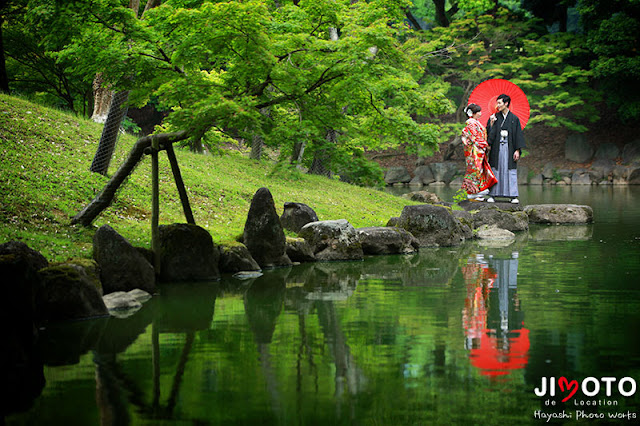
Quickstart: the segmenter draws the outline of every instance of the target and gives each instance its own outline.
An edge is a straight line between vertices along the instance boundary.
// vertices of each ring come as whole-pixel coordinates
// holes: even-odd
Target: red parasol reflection
[[[492,377],[506,376],[514,370],[521,369],[527,365],[530,342],[528,329],[524,328],[523,316],[518,298],[515,292],[517,285],[517,252],[512,259],[491,259],[488,263],[481,254],[469,260],[462,270],[467,288],[467,296],[462,318],[465,331],[465,347],[470,350],[469,357],[472,365],[480,370],[481,375]]]
[[[528,353],[530,344],[529,337],[529,329],[523,328],[518,330],[514,330],[511,336],[504,336],[499,339],[494,330],[484,330],[480,339],[479,347],[471,350],[470,357],[472,365],[480,369],[482,375],[491,376],[500,376],[509,374],[511,370],[524,368],[528,362]]]

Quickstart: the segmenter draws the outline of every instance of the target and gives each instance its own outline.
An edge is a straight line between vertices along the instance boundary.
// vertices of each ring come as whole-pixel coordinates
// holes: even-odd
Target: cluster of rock
[[[547,184],[568,185],[635,185],[640,184],[640,141],[628,142],[621,151],[614,143],[605,143],[600,145],[597,150],[593,146],[583,135],[573,135],[567,139],[565,147],[565,159],[578,164],[590,163],[589,168],[563,169],[556,168],[552,163],[546,163],[540,172],[535,172],[522,164],[518,166],[518,183],[525,185],[543,185]],[[390,186],[436,186],[440,185],[461,186],[464,172],[463,165],[451,161],[431,164],[419,164],[414,170],[412,175],[405,166],[390,167],[385,171],[385,183]]]
[[[22,300],[13,306],[15,314],[29,312],[34,324],[51,321],[69,320],[110,315],[126,315],[137,309],[157,291],[157,283],[172,283],[186,281],[218,280],[222,272],[252,277],[265,268],[284,267],[303,262],[345,260],[362,260],[365,255],[414,253],[421,247],[451,247],[475,238],[499,240],[516,238],[514,232],[529,230],[529,223],[592,223],[594,214],[589,206],[563,205],[534,205],[523,208],[506,203],[493,204],[462,202],[458,211],[425,190],[408,194],[410,198],[427,204],[405,206],[399,217],[391,218],[385,227],[354,228],[346,219],[320,220],[311,207],[301,203],[286,203],[281,217],[277,215],[272,195],[267,188],[260,188],[253,197],[241,241],[232,246],[217,246],[208,231],[193,224],[173,224],[160,226],[160,241],[158,253],[135,247],[107,224],[96,231],[93,242],[93,260],[83,259],[52,265],[39,253],[20,242],[15,241],[0,245],[0,273],[15,285],[9,287],[17,293],[7,300]],[[297,233],[298,238],[285,238],[284,229]]]

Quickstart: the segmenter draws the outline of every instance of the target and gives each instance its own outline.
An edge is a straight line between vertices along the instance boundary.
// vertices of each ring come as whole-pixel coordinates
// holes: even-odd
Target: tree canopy
[[[191,136],[192,149],[212,148],[224,142],[241,140],[253,144],[256,140],[278,149],[284,162],[294,158],[309,167],[319,151],[331,159],[330,169],[351,176],[379,175],[372,180],[356,178],[359,183],[374,183],[381,173],[363,159],[363,152],[401,146],[425,156],[450,137],[451,113],[462,108],[474,86],[489,78],[507,78],[524,88],[532,105],[531,123],[565,127],[580,132],[599,117],[593,103],[603,99],[619,107],[622,117],[632,119],[640,116],[640,100],[633,89],[638,83],[638,5],[633,0],[620,1],[608,8],[592,0],[561,2],[549,9],[547,1],[516,1],[470,0],[466,2],[431,0],[251,0],[237,1],[191,0],[140,1],[120,0],[66,1],[54,0],[4,0],[0,5],[0,18],[7,69],[4,80],[13,92],[29,94],[84,114],[90,114],[91,83],[98,72],[118,90],[131,90],[130,100],[139,107],[151,101],[168,112],[161,131],[187,130]],[[579,31],[567,31],[569,15],[580,17]]]

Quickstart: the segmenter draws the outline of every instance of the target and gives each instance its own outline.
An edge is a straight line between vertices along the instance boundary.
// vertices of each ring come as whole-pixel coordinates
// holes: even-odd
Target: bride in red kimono
[[[463,180],[462,189],[467,192],[467,196],[470,201],[484,201],[483,196],[489,193],[489,188],[495,184],[497,180],[487,160],[487,153],[488,147],[486,130],[479,120],[482,114],[480,105],[475,104],[469,104],[464,110],[468,117],[465,128],[463,129],[461,138],[464,146],[464,150],[466,165],[465,175]]]

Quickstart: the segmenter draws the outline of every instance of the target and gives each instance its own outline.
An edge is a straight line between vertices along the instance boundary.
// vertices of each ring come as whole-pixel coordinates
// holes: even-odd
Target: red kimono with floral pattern
[[[476,119],[468,118],[466,127],[462,131],[462,138],[464,146],[464,151],[466,163],[466,170],[462,187],[468,194],[475,194],[489,188],[495,184],[497,180],[487,160],[487,151],[488,147],[486,130],[482,124]]]

